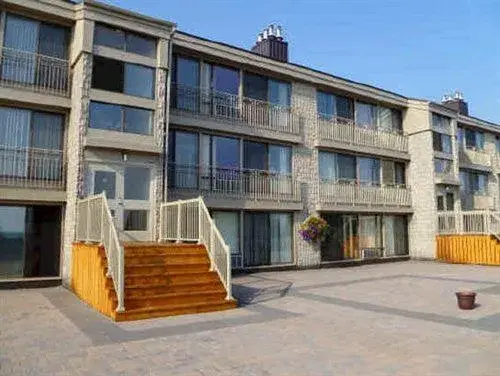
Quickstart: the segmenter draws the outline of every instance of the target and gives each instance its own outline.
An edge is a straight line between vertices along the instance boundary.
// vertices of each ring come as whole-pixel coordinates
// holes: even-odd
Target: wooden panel
[[[112,298],[115,294],[114,289],[110,288],[106,281],[106,262],[102,255],[104,251],[100,246],[88,244],[73,243],[72,262],[71,286],[74,293],[82,300],[106,316],[114,318],[115,311],[113,307],[114,303]]]
[[[443,261],[451,263],[477,264],[486,265],[500,265],[500,243],[493,237],[486,235],[440,235],[436,237],[437,249],[437,259]]]

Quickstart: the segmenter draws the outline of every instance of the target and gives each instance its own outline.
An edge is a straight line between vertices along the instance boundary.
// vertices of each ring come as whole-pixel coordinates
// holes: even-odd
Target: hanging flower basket
[[[329,227],[326,221],[320,217],[314,216],[310,216],[300,225],[299,234],[303,240],[311,243],[322,242],[325,238],[328,232]]]

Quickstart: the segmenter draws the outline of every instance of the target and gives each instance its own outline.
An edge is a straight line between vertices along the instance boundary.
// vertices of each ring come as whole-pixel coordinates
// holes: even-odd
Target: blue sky
[[[494,0],[335,0],[183,0],[107,0],[111,4],[175,22],[180,30],[244,48],[252,47],[258,32],[270,23],[281,24],[290,45],[290,61],[360,82],[373,85],[409,96],[440,101],[443,94],[459,89],[468,102],[471,115],[500,123],[500,44],[498,40],[498,21],[500,17],[500,1]]]

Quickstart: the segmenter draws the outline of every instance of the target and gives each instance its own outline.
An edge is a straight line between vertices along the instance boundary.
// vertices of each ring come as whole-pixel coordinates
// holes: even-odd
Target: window
[[[400,110],[383,107],[378,107],[378,129],[383,130],[387,132],[402,132],[402,115]]]
[[[443,174],[448,174],[452,172],[453,162],[450,160],[438,158],[434,158],[434,168],[436,173]]]
[[[383,216],[384,232],[384,241],[385,255],[388,256],[400,255],[404,255],[408,254],[408,246],[407,221],[406,217],[402,216],[385,215]]]
[[[151,129],[152,111],[138,108],[98,102],[90,102],[90,128],[100,129],[147,135],[151,134]]]
[[[483,195],[487,194],[488,175],[485,173],[469,170],[461,170],[460,173],[461,191],[466,193],[473,194]]]
[[[264,76],[257,75],[246,73],[243,79],[243,96],[253,99],[269,102],[275,105],[283,107],[290,107],[291,101],[291,87],[289,83],[268,78]]]
[[[109,171],[95,171],[94,176],[94,194],[99,194],[105,191],[107,199],[114,199],[116,194],[116,173]]]
[[[386,160],[382,160],[382,181],[384,185],[391,186],[398,186],[405,185],[405,164],[401,162],[397,162]]]
[[[3,47],[6,48],[2,57],[1,72],[1,77],[6,80],[40,85],[46,88],[61,90],[67,88],[68,80],[67,76],[68,68],[68,29],[26,18],[7,14],[5,25]]]
[[[243,252],[244,266],[249,267],[255,266],[283,264],[292,262],[292,216],[288,213],[244,212]]]
[[[359,182],[364,185],[380,185],[380,159],[362,157],[358,157]]]
[[[148,216],[149,212],[146,210],[124,210],[123,216],[124,230],[127,231],[148,231]]]
[[[366,103],[360,102],[356,102],[355,107],[355,117],[356,125],[362,128],[371,129],[377,129],[377,106]]]
[[[55,180],[60,180],[62,176],[62,156],[63,126],[64,116],[57,114],[0,106],[0,175],[27,177],[34,179]]]
[[[451,136],[444,134],[433,132],[433,147],[434,151],[443,152],[443,153],[452,154],[452,143]]]
[[[129,200],[149,200],[150,192],[150,169],[146,167],[133,167],[129,166],[125,167],[124,176],[124,199]]]
[[[153,58],[156,56],[156,43],[154,39],[146,37],[133,33],[113,28],[100,24],[96,24],[94,32],[94,42],[96,45],[100,45],[122,50],[128,52],[137,54]]]
[[[320,117],[329,120],[335,117],[338,122],[343,122],[350,123],[350,120],[353,120],[354,116],[353,111],[353,101],[348,98],[319,91],[317,91],[317,112]]]
[[[154,69],[147,67],[123,62],[98,56],[94,56],[94,61],[92,83],[93,88],[122,93],[129,95],[138,96],[148,98],[153,98],[154,78]]]
[[[168,137],[168,161],[169,165],[168,172],[168,182],[170,187],[185,188],[198,188],[198,175],[197,171],[199,160],[198,134],[176,131],[170,131]]]
[[[441,128],[450,129],[451,125],[451,118],[436,113],[432,113],[432,124],[434,128]]]
[[[215,211],[211,213],[213,219],[223,238],[230,248],[232,259],[232,267],[234,268],[241,267],[240,228],[240,217],[239,212],[221,211]]]
[[[465,146],[467,149],[478,150],[483,150],[484,148],[485,139],[484,132],[477,131],[469,129],[465,129]]]

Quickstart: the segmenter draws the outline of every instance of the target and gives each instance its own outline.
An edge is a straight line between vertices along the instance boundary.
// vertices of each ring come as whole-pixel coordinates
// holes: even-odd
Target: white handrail
[[[123,312],[125,308],[124,305],[124,248],[120,243],[105,193],[103,193],[81,199],[77,201],[77,214],[76,239],[77,241],[101,243],[104,247],[108,265],[107,274],[112,280],[117,296],[118,304],[116,310],[118,312]]]
[[[437,234],[473,234],[492,235],[500,240],[500,213],[487,210],[476,210],[474,211],[459,211],[439,212],[437,216]]]
[[[231,256],[230,247],[227,245],[211,217],[202,197],[193,199],[162,203],[160,213],[160,241],[193,242],[204,244],[207,249],[210,262],[210,269],[217,272],[226,290],[227,294],[226,299],[232,299],[231,270]]]

